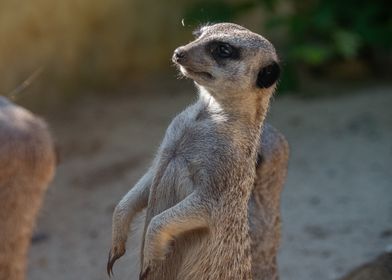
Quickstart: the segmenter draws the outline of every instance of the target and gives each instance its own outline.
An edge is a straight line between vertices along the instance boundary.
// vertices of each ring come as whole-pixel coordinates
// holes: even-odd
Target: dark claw
[[[107,265],[107,273],[109,277],[113,276],[113,266],[116,260],[122,256],[112,256],[112,252],[110,251],[109,253]]]
[[[146,279],[147,276],[151,269],[150,266],[147,266],[147,267],[144,271],[143,273],[140,273],[139,280],[143,280]]]
[[[112,261],[111,251],[109,251],[108,259],[107,264],[107,273],[110,278],[113,274],[113,270],[112,270],[114,263],[113,259]]]
[[[121,249],[119,250],[116,246],[112,248],[109,253],[107,265],[107,272],[109,277],[111,277],[113,274],[113,266],[116,260],[123,256],[125,253],[125,249]]]

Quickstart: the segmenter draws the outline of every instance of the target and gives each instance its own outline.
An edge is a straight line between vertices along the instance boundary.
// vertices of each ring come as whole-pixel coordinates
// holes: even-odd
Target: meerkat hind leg
[[[143,270],[143,274],[151,269],[150,263],[156,260],[163,260],[168,252],[170,242],[174,240],[182,234],[189,231],[209,227],[209,220],[207,206],[199,194],[193,192],[183,200],[171,208],[168,209],[154,217],[148,226],[145,237]]]
[[[150,188],[152,181],[152,172],[150,169],[137,183],[121,200],[116,207],[113,214],[112,229],[112,244],[108,259],[107,270],[108,275],[113,274],[112,269],[115,261],[125,254],[126,246],[130,225],[137,213],[144,209],[147,206]]]

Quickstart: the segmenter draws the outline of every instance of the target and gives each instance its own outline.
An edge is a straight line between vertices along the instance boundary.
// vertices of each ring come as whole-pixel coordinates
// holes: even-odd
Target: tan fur
[[[256,178],[249,204],[249,219],[251,243],[252,263],[252,269],[253,279],[264,280],[279,280],[278,273],[277,256],[280,243],[280,228],[281,222],[280,199],[283,186],[286,177],[289,153],[288,143],[282,134],[268,124],[265,124],[262,131],[258,164],[256,170]]]
[[[252,269],[253,279],[264,280],[278,280],[277,252],[280,244],[280,196],[287,171],[288,157],[288,145],[283,135],[270,125],[265,123],[262,132],[259,151],[259,158],[256,170],[256,178],[248,207],[249,211],[249,221],[251,242],[252,264]],[[128,265],[132,276],[129,280],[139,279],[138,274],[140,270],[140,259],[139,255],[143,234],[145,212],[132,223],[133,232],[129,241],[130,248],[128,249],[131,259]]]
[[[109,272],[115,260],[124,253],[129,225],[136,213],[147,206],[147,210],[141,258],[142,262],[141,279],[252,279],[251,253],[248,218],[248,204],[256,175],[256,161],[262,124],[268,108],[270,98],[274,90],[276,78],[266,87],[259,86],[258,75],[268,66],[276,64],[277,58],[273,46],[263,37],[237,25],[231,24],[218,24],[203,28],[197,39],[185,46],[177,49],[186,54],[186,58],[177,56],[175,62],[179,64],[183,74],[194,80],[199,88],[199,100],[175,118],[169,127],[156,158],[149,171],[123,199],[116,208],[113,218],[113,243],[108,265]],[[215,42],[226,42],[239,49],[239,55],[231,59],[219,60],[212,55]],[[258,208],[263,195],[257,195],[251,207]]]
[[[0,280],[25,280],[26,256],[30,243],[33,227],[47,187],[53,176],[55,168],[55,157],[52,140],[45,123],[26,110],[9,102],[4,97],[0,97]]]

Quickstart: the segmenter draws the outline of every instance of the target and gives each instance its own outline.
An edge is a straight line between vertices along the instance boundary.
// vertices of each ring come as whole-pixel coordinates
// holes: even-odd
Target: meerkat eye
[[[210,45],[209,49],[214,59],[218,61],[218,60],[227,59],[235,59],[239,57],[239,53],[238,49],[227,43],[221,42],[214,42]]]
[[[222,44],[219,44],[216,51],[217,51],[217,55],[222,58],[227,58],[231,57],[233,52],[232,49],[231,45],[224,43],[220,43]]]

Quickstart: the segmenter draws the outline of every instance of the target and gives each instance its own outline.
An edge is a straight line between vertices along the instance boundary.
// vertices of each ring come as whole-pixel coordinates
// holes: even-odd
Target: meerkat
[[[48,186],[53,177],[56,163],[56,156],[51,136],[45,122],[20,106],[15,105],[4,97],[0,97],[0,241],[0,280],[25,280],[26,259],[37,214]]]
[[[280,73],[277,54],[272,44],[263,37],[239,25],[228,23],[222,23],[202,27],[195,33],[196,39],[190,43],[175,50],[173,60],[179,67],[182,74],[195,82],[199,93],[198,101],[179,114],[169,126],[156,156],[149,170],[118,204],[113,215],[112,247],[109,255],[108,272],[110,272],[115,260],[124,254],[129,226],[136,214],[147,207],[144,235],[141,256],[141,268],[140,279],[252,279],[251,254],[248,219],[248,205],[255,177],[257,153],[262,125]]]

